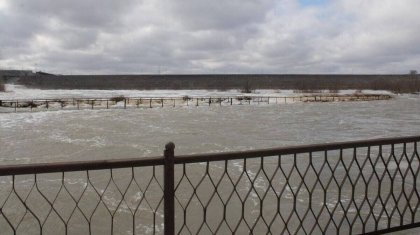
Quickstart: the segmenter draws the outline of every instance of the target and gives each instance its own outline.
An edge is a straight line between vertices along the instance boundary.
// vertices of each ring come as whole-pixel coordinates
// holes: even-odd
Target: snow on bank
[[[18,85],[8,84],[6,86],[6,92],[0,92],[0,99],[32,99],[55,98],[103,98],[119,96],[134,97],[171,97],[194,96],[205,96],[218,97],[229,96],[241,96],[245,95],[239,90],[228,90],[224,91],[216,90],[49,90],[33,89]],[[297,93],[292,90],[270,90],[256,90],[252,93],[246,95],[248,96],[278,96],[282,97],[299,96],[312,93]],[[362,90],[362,94],[393,94],[390,92],[386,91]],[[340,90],[337,94],[352,94],[356,93],[356,90]],[[321,90],[323,94],[329,93],[329,90]]]

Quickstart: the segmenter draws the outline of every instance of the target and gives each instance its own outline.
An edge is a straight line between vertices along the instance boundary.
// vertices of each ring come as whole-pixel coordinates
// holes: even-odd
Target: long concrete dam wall
[[[19,78],[16,83],[30,87],[46,89],[298,89],[302,90],[317,89],[360,89],[391,90],[399,92],[414,91],[420,88],[420,77],[411,75],[262,75],[240,74],[222,74],[218,75],[56,75],[42,75],[23,77]]]

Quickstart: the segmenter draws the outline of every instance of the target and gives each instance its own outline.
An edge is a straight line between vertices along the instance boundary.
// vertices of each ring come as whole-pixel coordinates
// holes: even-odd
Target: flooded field
[[[27,113],[0,113],[0,165],[11,164],[125,158],[141,158],[162,155],[164,146],[170,140],[176,144],[175,154],[187,154],[256,149],[314,143],[321,143],[373,138],[418,135],[420,131],[420,96],[404,95],[385,101],[313,103],[294,103],[283,105],[245,105],[214,107],[186,107],[116,110],[82,110]],[[19,205],[20,199],[13,193],[8,197],[13,182],[20,182],[15,190],[22,198],[35,205],[34,210],[49,208],[50,202],[57,198],[54,209],[64,215],[61,219],[48,211],[39,215],[45,223],[45,234],[53,234],[66,230],[61,221],[67,221],[71,225],[70,234],[85,233],[87,221],[91,218],[95,223],[108,225],[115,212],[120,215],[115,217],[115,234],[148,234],[162,232],[162,191],[158,184],[162,182],[162,169],[149,167],[112,171],[98,171],[86,176],[86,172],[41,175],[36,180],[33,176],[1,177],[0,204],[7,201],[3,211],[19,229],[28,233],[36,230],[37,221]],[[188,165],[185,172],[180,165],[176,170],[179,185],[177,215],[182,217],[183,206],[190,204],[186,220],[177,224],[177,229],[182,229],[182,234],[189,234],[199,230],[201,210],[200,202],[195,196],[191,199],[191,183],[197,187],[197,196],[210,204],[208,213],[213,216],[206,226],[213,228],[218,226],[218,209],[223,208],[222,203],[233,189],[227,178],[223,179],[219,191],[222,196],[220,200],[211,200],[208,195],[212,190],[211,182],[206,179],[205,187],[197,186],[206,167],[206,163]],[[255,221],[258,217],[259,197],[267,188],[267,179],[257,172],[261,163],[256,159],[247,162],[248,168],[244,170],[244,160],[230,161],[226,169],[223,162],[210,163],[211,176],[215,179],[227,169],[230,176],[239,181],[235,202],[229,204],[229,223],[221,225],[220,234],[228,233],[236,224],[242,204],[238,198],[247,196],[247,191],[252,190],[244,204],[250,212],[243,221]],[[288,186],[281,180],[276,183],[279,190],[286,187],[281,210],[290,210],[294,204],[293,195],[299,188],[299,180],[291,180]],[[296,197],[299,212],[292,216],[291,228],[298,228],[298,216],[305,212],[309,197],[307,189]],[[329,190],[326,203],[317,206],[331,208],[348,203],[348,198],[343,201],[337,201],[338,187]],[[274,174],[275,158],[266,158],[265,163],[268,174]],[[293,157],[284,157],[283,164],[286,169],[294,166]],[[99,234],[114,229],[109,226],[98,226],[93,232]],[[273,190],[265,199],[274,203],[277,190]],[[154,219],[157,224],[156,231],[146,224]],[[307,156],[297,164],[303,167],[308,165]],[[239,180],[244,171],[251,176],[248,180]],[[132,219],[134,208],[141,212],[137,218]],[[7,227],[7,223],[0,215],[0,226]],[[264,231],[264,224],[258,224],[255,231]],[[322,192],[315,192],[313,198],[322,198]],[[212,233],[208,228],[202,228],[202,234]],[[72,208],[77,204],[81,209],[73,213]],[[95,208],[99,196],[104,201]],[[295,171],[291,179],[300,179]],[[238,231],[248,227],[242,223]],[[182,175],[189,175],[190,184]],[[133,220],[135,231],[129,228]],[[70,201],[70,208],[66,207],[65,201]],[[284,222],[275,220],[279,227]],[[339,208],[336,213],[341,213],[345,209]],[[267,216],[274,216],[268,209]],[[143,191],[151,183],[147,193]],[[322,159],[315,154],[313,159]],[[345,174],[343,168],[338,175]],[[65,184],[67,192],[61,188]],[[138,186],[132,183],[135,178]],[[189,228],[182,228],[182,223]],[[394,190],[402,190],[396,186]]]

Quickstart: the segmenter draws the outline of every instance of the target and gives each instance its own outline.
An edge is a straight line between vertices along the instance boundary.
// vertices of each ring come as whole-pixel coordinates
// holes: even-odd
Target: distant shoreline
[[[17,78],[3,78],[2,80],[7,83],[13,83],[31,88],[46,89],[77,89],[114,90],[118,89],[125,90],[152,90],[156,89],[167,90],[180,90],[189,89],[193,90],[204,89],[222,90],[235,89],[247,90],[262,89],[314,90],[346,90],[350,89],[361,90],[365,89],[376,90],[385,90],[397,93],[411,93],[420,91],[420,76],[407,74],[399,75],[365,75],[323,74],[308,75],[288,74],[204,74],[182,75],[52,75],[38,74],[34,76],[28,76]]]

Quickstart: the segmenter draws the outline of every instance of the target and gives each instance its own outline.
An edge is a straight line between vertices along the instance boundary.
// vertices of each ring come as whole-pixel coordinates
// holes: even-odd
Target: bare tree
[[[4,84],[0,82],[0,92],[5,92],[5,85]]]
[[[250,80],[248,79],[247,79],[245,84],[242,90],[241,89],[241,93],[252,93],[252,89],[250,84]]]
[[[413,86],[413,88],[418,92],[420,92],[420,85],[418,76],[417,71],[418,70],[411,70],[410,72],[410,76],[413,81],[414,88]]]

